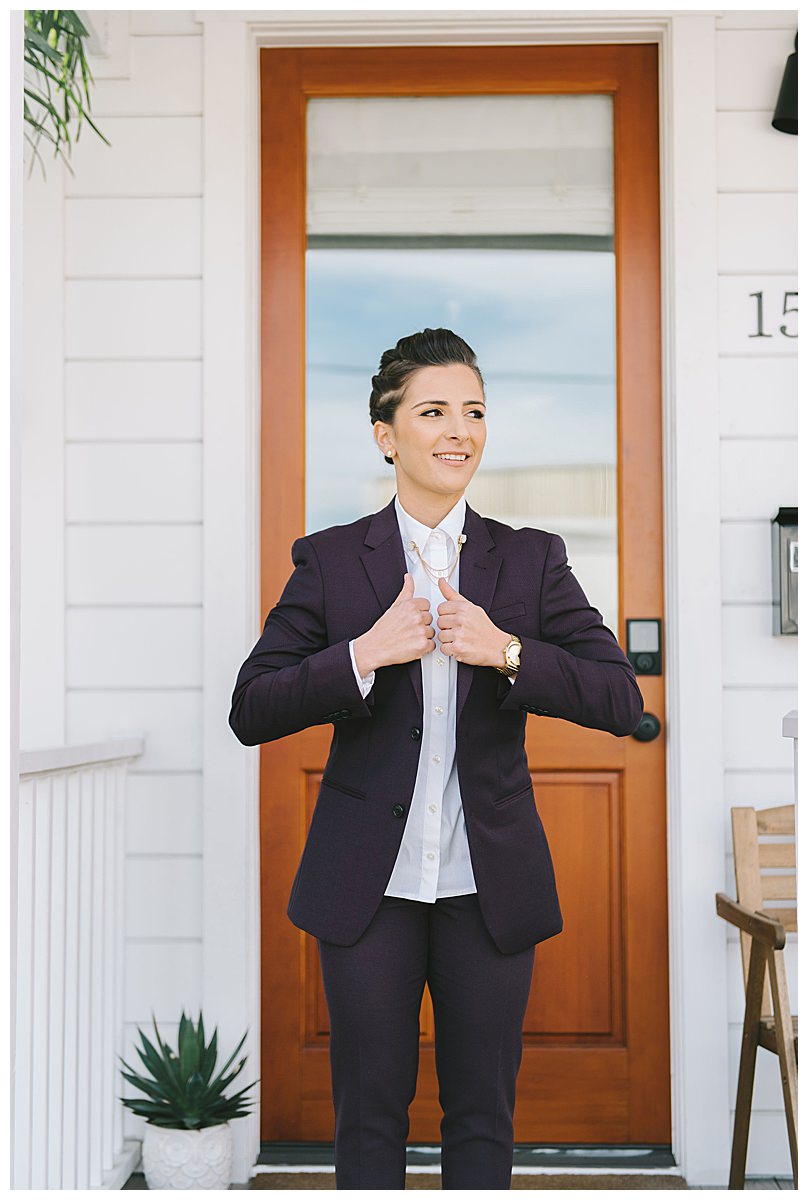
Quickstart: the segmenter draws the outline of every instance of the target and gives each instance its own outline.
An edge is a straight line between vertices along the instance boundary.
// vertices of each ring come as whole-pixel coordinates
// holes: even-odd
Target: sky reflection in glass
[[[405,335],[429,326],[450,327],[474,347],[486,383],[488,440],[477,475],[493,469],[616,463],[614,253],[592,250],[440,248],[320,248],[307,250],[306,474],[307,532],[352,520],[381,506],[378,480],[390,480],[390,496],[394,486],[394,468],[386,464],[374,444],[368,408],[371,375],[377,370],[381,353]]]

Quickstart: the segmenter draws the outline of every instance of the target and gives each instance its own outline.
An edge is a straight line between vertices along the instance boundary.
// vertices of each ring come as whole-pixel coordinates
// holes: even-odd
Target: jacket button
[[[410,733],[412,740],[419,740],[421,736],[421,729],[416,726],[412,726]]]
[[[395,804],[392,809],[392,813],[397,817],[401,817],[405,811],[404,806],[400,804]]]

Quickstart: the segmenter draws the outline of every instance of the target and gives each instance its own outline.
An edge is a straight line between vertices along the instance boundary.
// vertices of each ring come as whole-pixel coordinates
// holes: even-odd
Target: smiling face
[[[445,500],[446,512],[460,498],[479,465],[486,440],[485,403],[481,386],[474,370],[463,364],[420,367],[410,378],[391,425],[377,420],[374,424],[374,435],[381,451],[392,458],[396,469],[397,489],[402,503],[434,503],[436,499]],[[444,454],[465,457],[453,461],[438,457]]]

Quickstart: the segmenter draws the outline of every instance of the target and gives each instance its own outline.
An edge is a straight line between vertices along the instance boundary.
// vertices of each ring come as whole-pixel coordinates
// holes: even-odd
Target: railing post
[[[799,854],[797,848],[799,844],[798,833],[798,814],[799,810],[798,801],[798,709],[789,711],[783,718],[782,725],[782,736],[793,738],[794,787],[795,811],[795,854]]]

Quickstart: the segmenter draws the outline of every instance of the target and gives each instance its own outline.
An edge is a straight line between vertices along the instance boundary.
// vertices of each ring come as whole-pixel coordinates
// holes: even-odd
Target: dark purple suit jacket
[[[287,914],[296,926],[340,946],[353,944],[368,926],[388,884],[400,846],[415,782],[424,723],[421,660],[377,668],[373,689],[363,700],[352,668],[348,643],[371,627],[399,594],[407,567],[393,500],[378,512],[294,540],[291,553],[295,569],[267,617],[262,634],[238,673],[228,722],[245,746],[272,741],[314,725],[334,723],[333,737],[308,835],[291,891]],[[533,528],[517,529],[478,514],[467,502],[457,590],[487,612],[496,625],[522,639],[521,666],[513,685],[493,668],[457,663],[456,748],[458,774],[473,870],[482,916],[499,950],[514,953],[560,933],[563,925],[550,852],[536,805],[523,742],[528,712],[626,736],[638,728],[644,702],[631,665],[572,573],[561,536]]]

